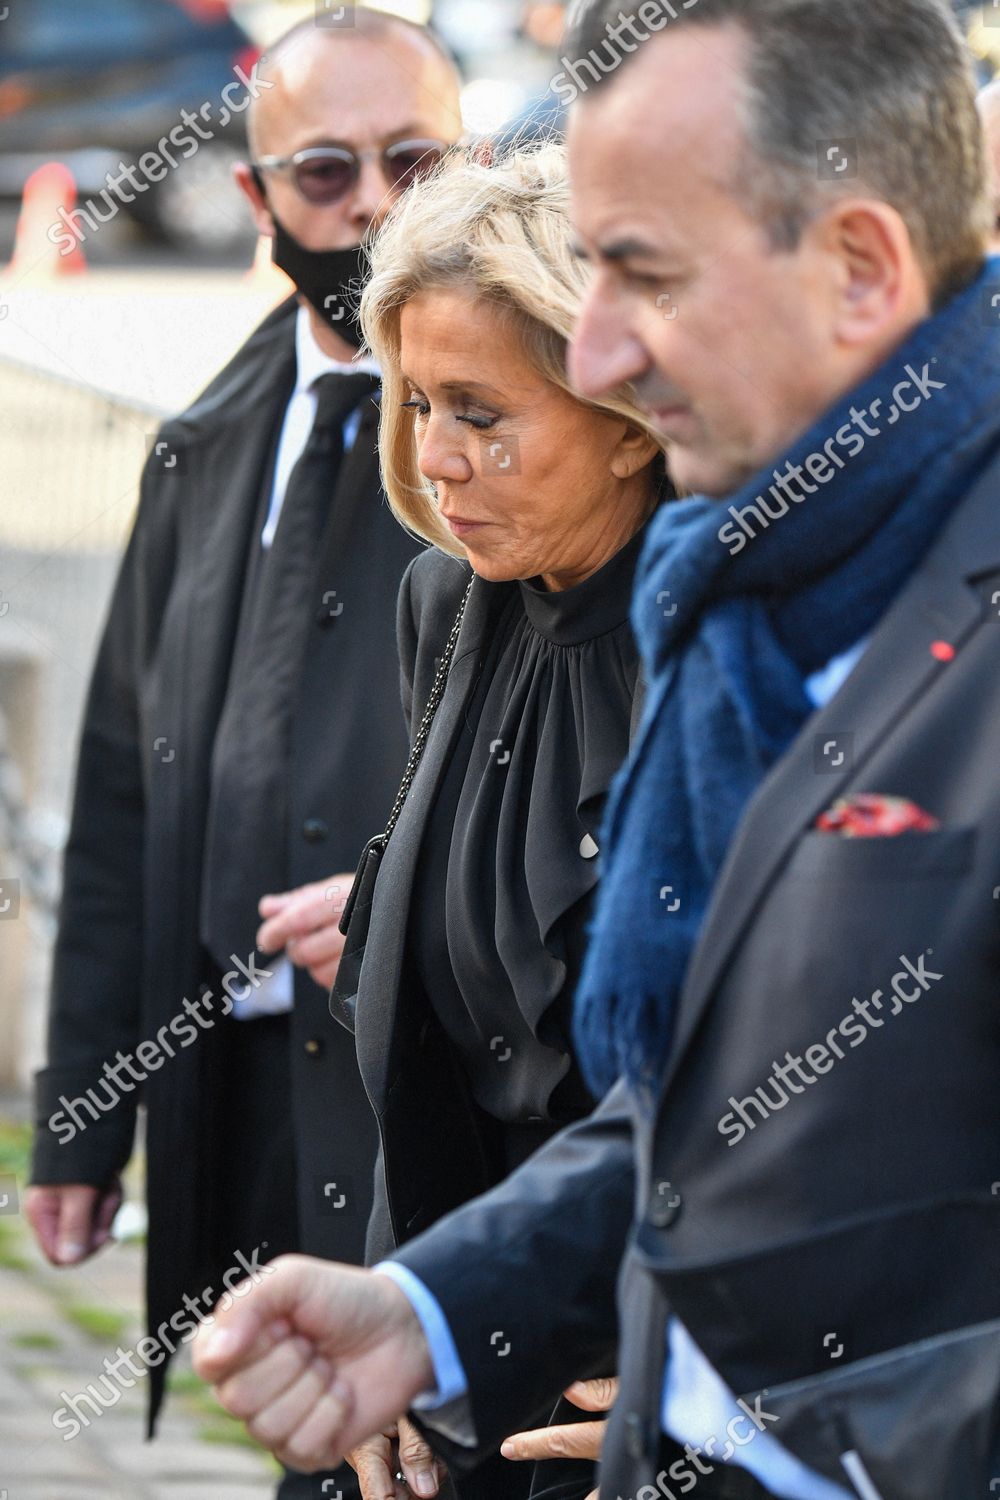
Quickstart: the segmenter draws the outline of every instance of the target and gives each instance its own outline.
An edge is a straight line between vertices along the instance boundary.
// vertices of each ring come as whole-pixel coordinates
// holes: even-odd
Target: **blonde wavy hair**
[[[590,273],[571,249],[565,148],[555,143],[515,151],[494,166],[473,159],[465,148],[455,148],[434,173],[416,182],[401,198],[369,245],[371,272],[361,303],[361,319],[366,341],[381,366],[383,383],[379,443],[384,486],[394,513],[406,529],[452,555],[465,558],[465,551],[440,519],[434,487],[419,471],[412,423],[401,407],[408,396],[400,370],[400,312],[415,295],[428,289],[461,288],[497,306],[511,318],[529,358],[543,377],[594,410],[615,413],[661,442],[627,385],[597,403],[583,401],[570,386],[566,370],[567,345],[581,308]]]

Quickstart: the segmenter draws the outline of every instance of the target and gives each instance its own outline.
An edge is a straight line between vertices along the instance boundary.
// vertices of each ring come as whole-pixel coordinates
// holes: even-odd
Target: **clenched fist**
[[[195,1370],[213,1385],[222,1406],[246,1423],[251,1434],[289,1467],[307,1472],[336,1467],[348,1452],[398,1419],[417,1395],[434,1387],[433,1369],[423,1332],[407,1298],[394,1282],[380,1274],[297,1255],[280,1257],[270,1264],[269,1274],[255,1285],[233,1288],[233,1303],[200,1330],[193,1346]]]

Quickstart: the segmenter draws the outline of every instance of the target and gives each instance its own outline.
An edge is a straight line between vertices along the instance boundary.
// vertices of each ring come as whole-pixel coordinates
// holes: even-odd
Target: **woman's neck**
[[[549,592],[562,592],[577,586],[598,571],[628,543],[647,521],[655,509],[659,498],[658,486],[648,472],[623,487],[618,493],[607,525],[589,547],[586,554],[572,564],[540,575],[542,581]]]

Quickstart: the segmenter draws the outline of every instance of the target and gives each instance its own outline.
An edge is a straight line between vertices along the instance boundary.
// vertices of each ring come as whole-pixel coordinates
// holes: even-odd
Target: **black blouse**
[[[548,592],[539,578],[511,588],[493,634],[428,821],[411,908],[407,937],[408,963],[463,1064],[475,1102],[488,1114],[509,1125],[555,1126],[589,1111],[593,1103],[571,1058],[571,1001],[582,963],[592,896],[598,879],[598,836],[607,789],[628,751],[639,658],[628,619],[634,573],[645,529],[584,583],[564,592]]]

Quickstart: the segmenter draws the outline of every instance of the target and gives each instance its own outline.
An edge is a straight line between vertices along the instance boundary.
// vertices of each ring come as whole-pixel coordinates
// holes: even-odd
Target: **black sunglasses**
[[[441,160],[448,146],[438,140],[416,139],[400,141],[388,147],[359,153],[345,147],[322,146],[305,149],[289,157],[263,156],[252,166],[259,183],[261,171],[286,172],[301,196],[314,205],[331,205],[346,196],[358,183],[362,164],[368,160],[379,160],[387,178],[394,188],[405,189],[419,177],[431,171]]]

